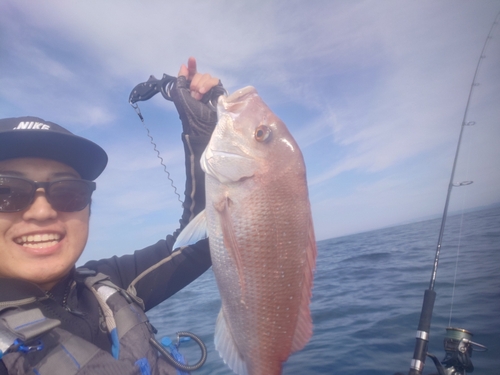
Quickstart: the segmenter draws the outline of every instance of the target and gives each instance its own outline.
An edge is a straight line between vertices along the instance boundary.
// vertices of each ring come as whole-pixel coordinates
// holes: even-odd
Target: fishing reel
[[[463,375],[474,371],[474,367],[471,360],[472,352],[475,351],[487,351],[486,347],[471,340],[473,334],[467,330],[458,328],[448,327],[446,335],[444,339],[445,358],[440,363],[436,356],[429,353],[426,354],[433,360],[439,375]]]

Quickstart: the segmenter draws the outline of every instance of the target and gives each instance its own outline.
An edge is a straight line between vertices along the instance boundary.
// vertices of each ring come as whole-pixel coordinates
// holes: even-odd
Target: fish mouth
[[[219,102],[219,113],[229,113],[233,115],[238,115],[245,109],[249,102],[252,97],[258,96],[257,90],[253,86],[248,86],[236,91],[230,95],[226,97],[220,97]]]
[[[258,94],[256,89],[252,86],[248,86],[236,91],[225,98],[225,102],[228,103],[234,103],[243,101],[249,96],[253,96]]]
[[[211,151],[209,157],[209,158],[218,157],[222,157],[233,158],[238,159],[236,158],[248,159],[252,159],[247,156],[248,155],[243,154],[243,152],[241,153],[242,154],[233,152],[216,150],[209,150]]]
[[[206,165],[208,163],[209,165],[213,161],[217,161],[224,160],[234,162],[242,161],[247,160],[254,160],[242,151],[238,149],[234,151],[228,151],[212,149],[209,147],[207,147],[202,155],[201,162]]]
[[[255,173],[257,166],[254,159],[243,153],[237,153],[228,151],[214,150],[207,147],[200,161],[202,170],[207,174],[215,178],[222,183],[228,183],[240,181],[252,177]]]

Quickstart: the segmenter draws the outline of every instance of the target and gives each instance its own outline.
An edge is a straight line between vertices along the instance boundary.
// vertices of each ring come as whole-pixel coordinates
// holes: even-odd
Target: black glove
[[[214,87],[204,95],[201,101],[195,99],[190,95],[189,83],[184,75],[176,79],[167,89],[168,96],[174,103],[180,116],[183,128],[183,132],[186,134],[200,136],[211,136],[217,122],[217,115],[216,106],[218,97],[226,92],[220,81],[218,85]]]

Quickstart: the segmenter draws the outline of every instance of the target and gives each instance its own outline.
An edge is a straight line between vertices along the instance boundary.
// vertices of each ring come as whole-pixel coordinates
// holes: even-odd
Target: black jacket
[[[178,230],[155,244],[128,255],[101,260],[88,262],[84,267],[108,275],[112,282],[124,289],[134,288],[137,296],[143,300],[146,311],[152,308],[171,296],[197,278],[211,266],[208,240],[203,240],[193,245],[174,252],[172,248],[177,236],[185,225],[199,212],[204,209],[205,202],[204,175],[198,162],[208,142],[209,137],[183,135],[187,173],[184,209]],[[61,320],[61,328],[81,337],[109,352],[112,347],[97,300],[81,281],[79,272],[74,271],[57,284],[48,292],[43,291],[35,285],[24,281],[0,278],[0,303],[30,297],[37,297],[36,302],[22,307],[30,308],[39,307],[46,317]],[[4,364],[0,360],[0,375],[8,374]]]

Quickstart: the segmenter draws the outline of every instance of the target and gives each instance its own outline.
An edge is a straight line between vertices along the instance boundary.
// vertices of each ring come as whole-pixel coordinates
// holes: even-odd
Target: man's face
[[[89,221],[89,206],[78,212],[63,212],[55,211],[47,200],[43,189],[38,189],[32,205],[20,212],[6,213],[0,212],[0,277],[20,279],[35,283],[45,290],[49,289],[69,272],[73,267],[83,251],[88,237]],[[19,158],[4,161],[0,161],[0,174],[22,177],[41,182],[71,178],[80,178],[79,174],[71,167],[56,161],[37,158]]]

